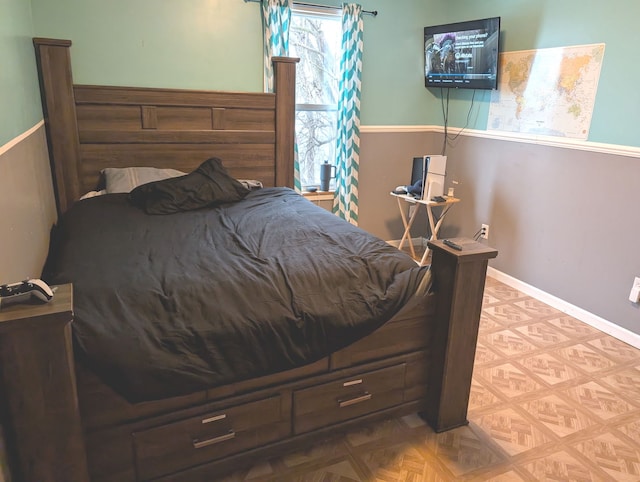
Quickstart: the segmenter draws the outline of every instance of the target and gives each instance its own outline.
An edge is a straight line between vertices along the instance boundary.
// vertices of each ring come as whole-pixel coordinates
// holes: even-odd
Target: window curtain
[[[261,6],[264,40],[264,92],[274,92],[274,77],[272,61],[272,57],[277,56],[287,56],[289,52],[289,29],[291,21],[291,0],[261,0]],[[294,187],[299,193],[301,190],[297,143],[294,140]]]
[[[343,4],[342,25],[342,55],[340,65],[339,98],[338,103],[338,127],[336,147],[336,189],[334,195],[333,212],[354,225],[358,225],[358,183],[360,140],[360,114],[363,32],[362,7],[357,4]]]
[[[290,0],[262,0],[261,4],[264,39],[264,92],[274,92],[272,57],[277,56],[287,56],[289,49],[289,29],[291,18]]]

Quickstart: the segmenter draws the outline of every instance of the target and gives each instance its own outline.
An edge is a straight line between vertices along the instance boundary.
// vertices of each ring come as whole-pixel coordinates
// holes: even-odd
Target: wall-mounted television
[[[427,87],[482,89],[497,89],[498,53],[500,29],[500,17],[489,18],[439,25],[424,27],[425,81]]]

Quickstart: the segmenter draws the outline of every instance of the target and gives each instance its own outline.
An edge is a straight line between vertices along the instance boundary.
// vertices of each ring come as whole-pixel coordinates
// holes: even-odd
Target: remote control
[[[0,306],[16,303],[28,302],[35,298],[35,299],[45,303],[50,301],[53,297],[53,290],[43,281],[39,279],[30,279],[24,281],[0,286]]]
[[[459,245],[452,241],[448,239],[444,239],[443,242],[446,245],[452,248],[453,249],[460,251],[462,251],[462,246]]]

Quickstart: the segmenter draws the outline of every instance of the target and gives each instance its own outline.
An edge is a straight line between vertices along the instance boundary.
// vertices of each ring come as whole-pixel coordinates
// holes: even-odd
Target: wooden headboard
[[[189,172],[210,157],[219,157],[232,176],[242,179],[258,179],[266,186],[293,186],[295,98],[295,70],[298,58],[273,57],[275,93],[256,93],[81,85],[73,85],[70,53],[71,41],[35,38],[34,42],[49,151],[51,159],[58,210],[62,214],[83,194],[97,187],[101,170],[106,167],[146,166],[177,169]]]

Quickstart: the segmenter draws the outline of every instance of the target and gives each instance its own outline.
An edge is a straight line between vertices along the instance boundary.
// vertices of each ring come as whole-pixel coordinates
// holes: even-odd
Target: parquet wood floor
[[[640,351],[491,278],[487,278],[469,409],[469,425],[437,435],[416,414],[372,424],[360,430],[336,436],[306,450],[241,469],[223,481],[355,482],[360,481],[399,482],[446,481],[640,481]]]

